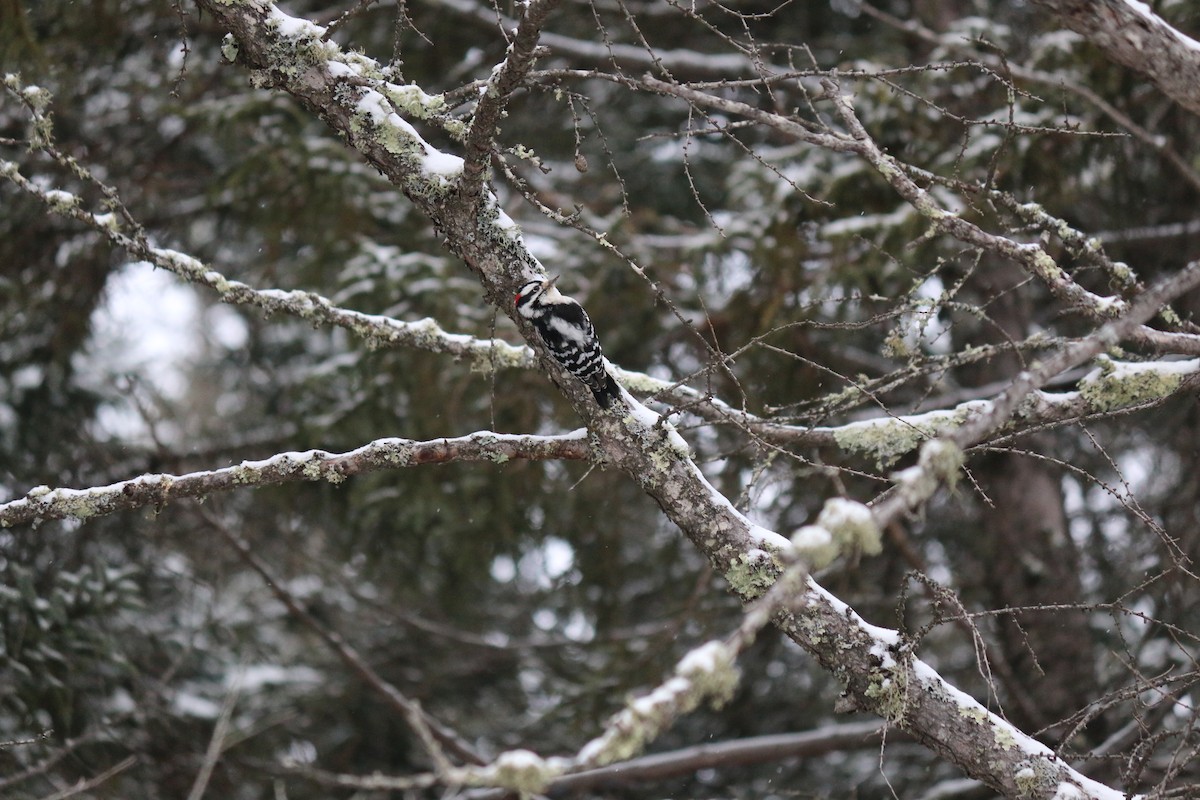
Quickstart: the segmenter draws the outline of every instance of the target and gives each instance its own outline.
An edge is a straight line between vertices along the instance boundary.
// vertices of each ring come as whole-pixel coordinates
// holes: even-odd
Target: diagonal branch
[[[1140,0],[1033,0],[1036,4],[1058,15],[1070,29],[1081,34],[1098,47],[1111,59],[1146,75],[1170,98],[1193,114],[1200,114],[1200,42],[1185,35],[1171,26]]]
[[[138,756],[129,756],[106,770],[88,779],[81,778],[73,784],[40,799],[43,800],[62,800],[82,794],[91,792],[112,778],[137,764]]]
[[[897,633],[870,626],[845,605],[810,579],[801,609],[776,615],[776,622],[845,684],[849,700],[900,725],[933,750],[1007,796],[1051,797],[1066,791],[1089,797],[1112,796],[1114,790],[1091,781],[1057,759],[1054,754],[949,685],[932,669],[905,651]],[[465,204],[438,188],[437,175],[448,175],[456,157],[437,153],[394,114],[375,116],[372,93],[338,80],[340,53],[298,47],[294,37],[281,35],[282,25],[270,23],[281,12],[260,0],[196,0],[217,24],[230,31],[239,46],[239,60],[254,69],[261,83],[285,90],[334,128],[397,185],[446,237],[447,245],[475,271],[491,301],[515,317],[508,298],[522,278],[541,269],[507,219],[491,203]],[[690,456],[686,444],[665,421],[637,403],[623,404],[618,414],[599,411],[585,388],[568,380],[561,369],[547,361],[547,368],[588,424],[599,455],[631,477],[707,557],[739,596],[750,601],[763,596],[783,573],[773,554],[791,550],[785,538],[754,525],[709,484]],[[845,501],[827,506],[820,519],[840,534],[869,535],[870,517],[861,506]],[[937,448],[925,445],[923,473],[931,476],[932,491],[958,469],[952,444]],[[844,151],[860,152],[857,138],[834,136]],[[514,758],[495,767],[515,769],[529,763],[529,758]],[[529,342],[538,342],[530,326],[517,323]],[[443,169],[430,171],[430,161]]]
[[[228,691],[222,705],[199,770],[186,800],[203,800],[214,770],[226,746],[226,741],[232,726],[233,713],[240,693],[240,685],[235,683]]]

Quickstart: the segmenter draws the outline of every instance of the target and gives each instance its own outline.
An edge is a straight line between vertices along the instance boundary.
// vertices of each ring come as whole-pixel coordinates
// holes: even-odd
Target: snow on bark
[[[585,429],[558,436],[529,436],[481,431],[461,437],[420,442],[396,438],[380,439],[340,455],[320,450],[280,453],[263,460],[247,461],[226,468],[179,475],[145,475],[106,486],[81,489],[34,487],[23,497],[0,505],[0,528],[64,518],[84,519],[129,509],[148,506],[160,507],[173,500],[247,487],[302,481],[326,481],[337,484],[354,475],[381,470],[457,461],[504,463],[513,459],[585,459],[590,456]]]
[[[1170,25],[1139,0],[1035,0],[1036,4],[1056,13],[1070,29],[1083,35],[1113,60],[1146,75],[1170,98],[1194,114],[1200,114],[1200,43]]]
[[[374,165],[383,171],[446,236],[448,246],[478,274],[492,302],[512,315],[509,298],[523,272],[541,267],[518,240],[496,225],[497,214],[481,215],[479,203],[462,203],[424,170],[422,142],[407,135],[401,142],[383,134],[356,109],[364,89],[331,76],[322,59],[283,44],[259,12],[244,4],[229,6],[219,0],[197,0],[217,23],[231,29],[239,44],[238,60],[254,69],[260,82],[288,91],[346,137]],[[824,596],[810,590],[800,610],[778,615],[779,624],[845,683],[850,701],[903,724],[914,736],[989,785],[1012,796],[1022,793],[1015,777],[1019,768],[1003,744],[957,720],[958,705],[943,694],[921,692],[912,675],[912,657],[901,646],[889,647]],[[592,431],[598,454],[630,475],[725,575],[759,549],[747,520],[707,483],[691,459],[670,442],[667,432],[632,413],[600,413],[582,387],[566,381],[563,372],[547,365]],[[868,157],[899,189],[908,190],[895,166],[870,143],[846,101],[842,100],[843,117],[854,136],[812,137],[805,130],[795,133],[813,144]],[[1038,374],[1022,381],[989,413],[963,426],[957,433],[965,441],[1008,421],[1020,400],[1038,386]],[[921,492],[952,474],[959,448],[951,442],[923,446]],[[900,193],[941,230],[969,242],[983,233],[932,204],[923,191]],[[759,583],[733,587],[744,597],[754,596],[746,588],[768,589],[784,572],[774,560],[757,559],[748,572]],[[1080,785],[1085,780],[1063,763],[1037,756],[1034,777]],[[905,506],[893,504],[873,514],[878,522],[903,512]],[[1061,359],[1090,358],[1095,352],[1070,347]],[[1127,329],[1105,326],[1102,332],[1114,335]],[[663,92],[679,95],[678,88],[662,83]],[[533,341],[534,331],[524,325],[520,330]],[[881,657],[881,645],[892,660]]]

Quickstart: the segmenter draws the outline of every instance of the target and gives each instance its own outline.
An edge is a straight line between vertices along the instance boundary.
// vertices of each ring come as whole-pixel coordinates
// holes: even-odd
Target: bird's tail
[[[598,384],[590,387],[598,404],[604,409],[610,408],[615,400],[620,397],[621,390],[620,387],[609,373],[605,370],[602,377]]]

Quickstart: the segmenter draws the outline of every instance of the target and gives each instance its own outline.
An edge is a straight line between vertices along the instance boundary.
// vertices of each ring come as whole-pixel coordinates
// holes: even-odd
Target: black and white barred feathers
[[[532,323],[555,359],[590,388],[598,404],[603,408],[609,408],[620,393],[619,387],[606,369],[600,345],[593,326],[586,312],[578,302],[561,294],[555,286],[557,277],[543,281],[534,280],[523,285],[514,299],[518,313]]]

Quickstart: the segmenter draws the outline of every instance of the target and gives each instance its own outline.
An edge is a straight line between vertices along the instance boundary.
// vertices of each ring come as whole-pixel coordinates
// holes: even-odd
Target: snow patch
[[[443,178],[453,178],[461,174],[464,164],[464,160],[458,156],[442,152],[427,145],[424,163],[424,169],[426,173]]]
[[[722,658],[724,646],[720,641],[710,641],[688,652],[679,660],[676,670],[678,675],[687,675],[695,673],[710,673],[716,670],[726,659]]]
[[[1179,42],[1191,49],[1200,51],[1200,42],[1187,36],[1171,26],[1154,12],[1147,4],[1138,0],[1124,0],[1126,5],[1132,10],[1146,19],[1152,27],[1170,32]]]
[[[292,39],[306,38],[311,39],[319,39],[325,35],[327,29],[306,19],[293,17],[279,10],[276,6],[272,5],[269,11],[268,23],[274,27],[282,37]]]
[[[755,524],[750,524],[748,532],[751,540],[769,550],[782,551],[787,549],[791,544],[787,538],[776,532]]]

